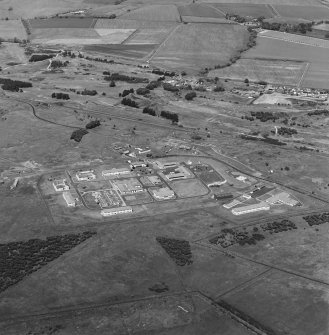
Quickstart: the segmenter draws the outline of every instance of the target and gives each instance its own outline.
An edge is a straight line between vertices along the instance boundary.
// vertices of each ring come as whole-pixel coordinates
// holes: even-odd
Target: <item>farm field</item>
[[[135,33],[124,42],[124,44],[160,44],[166,37],[169,33],[171,29],[169,28],[150,28],[146,29],[141,28],[143,29],[137,29]]]
[[[267,30],[262,32],[261,32],[259,36],[262,37],[277,39],[294,43],[309,45],[314,47],[329,48],[329,40],[320,39],[308,36],[286,33],[277,31]]]
[[[257,41],[257,46],[249,50],[243,54],[242,58],[253,58],[257,59],[261,58],[268,59],[299,61],[309,62],[310,65],[301,85],[304,86],[308,81],[314,85],[311,86],[318,88],[327,88],[329,80],[329,72],[326,70],[329,65],[328,52],[327,48],[314,47],[309,45],[305,45],[281,40],[259,37]]]
[[[23,50],[19,45],[15,43],[11,43],[3,42],[0,47],[0,65],[3,69],[4,68],[9,65],[19,64],[22,63],[26,63],[28,60],[24,52],[24,48]]]
[[[205,64],[210,65],[214,65],[228,62],[232,56],[239,52],[237,51],[244,47],[249,35],[246,30],[240,26],[234,25],[191,24],[180,26],[175,32],[156,53],[152,61],[155,64],[162,64],[170,68],[196,69]]]
[[[220,69],[211,70],[207,76],[212,77],[227,78],[237,80],[243,80],[246,78],[253,82],[261,81],[265,81],[269,83],[283,85],[297,85],[301,78],[305,70],[307,63],[303,62],[286,61],[278,60],[248,59],[239,59],[235,64],[228,67]]]
[[[48,19],[35,19],[29,20],[30,25],[32,29],[45,28],[92,28],[95,21],[95,19],[93,18],[52,18]]]
[[[179,12],[181,16],[191,16],[200,17],[219,18],[224,18],[225,16],[221,13],[206,5],[200,4],[192,4],[190,5],[182,6],[178,7]]]
[[[160,23],[156,21],[141,20],[135,19],[123,19],[119,18],[121,19],[98,19],[94,27],[96,29],[160,29],[158,28],[165,29],[169,29],[177,25],[177,23],[173,22],[162,22]]]
[[[269,18],[274,16],[273,10],[271,10],[271,8],[264,4],[242,3],[214,3],[213,6],[217,8],[221,11],[227,14],[236,14],[242,16],[251,16],[257,18],[261,16],[266,17],[264,18]]]
[[[299,6],[306,5],[319,5],[319,2],[316,0],[243,0],[243,2],[242,2],[238,0],[202,0],[203,3],[217,3],[221,4],[222,3],[227,4],[225,3],[234,4],[253,4],[251,5],[258,4],[267,4],[274,5],[281,4],[286,5],[288,1],[290,6],[291,5],[295,5]]]
[[[217,17],[219,18],[214,17],[210,17],[194,16],[182,16],[182,21],[188,23],[208,23],[227,24],[230,22],[223,17],[224,18]]]
[[[151,6],[145,6],[141,8],[133,10],[128,13],[122,15],[121,18],[124,19],[129,19],[147,21],[153,21],[157,22],[162,21],[170,21],[179,22],[180,18],[179,13],[176,6],[172,5],[153,5]]]
[[[275,5],[274,7],[277,12],[283,17],[296,18],[301,18],[313,21],[313,20],[317,20],[328,19],[329,17],[329,8],[325,6],[300,6],[280,5]]]
[[[325,335],[328,331],[328,324],[327,319],[329,307],[328,294],[328,288],[317,283],[288,274],[272,270],[265,276],[256,280],[249,286],[227,295],[224,295],[221,299],[248,315],[262,324],[274,330],[280,334],[317,335]]]
[[[0,20],[0,38],[7,40],[8,39],[12,39],[17,38],[21,40],[26,39],[27,39],[27,35],[24,27],[22,24],[21,20],[12,20],[8,21]]]
[[[135,30],[133,29],[91,29],[83,28],[79,29],[73,28],[50,28],[48,29],[34,29],[32,34],[31,39],[33,43],[48,44],[76,44],[80,45],[95,44],[120,44],[130,36]]]
[[[140,59],[148,55],[156,46],[155,44],[128,44],[118,45],[98,44],[88,45],[84,46],[84,50],[86,51],[100,53],[118,57],[124,57],[131,58]]]

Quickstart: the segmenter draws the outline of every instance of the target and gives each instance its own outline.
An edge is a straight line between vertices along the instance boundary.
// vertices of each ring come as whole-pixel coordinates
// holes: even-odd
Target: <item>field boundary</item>
[[[301,88],[299,87],[301,86],[308,71],[310,66],[310,62],[307,62],[307,63],[304,70],[302,75],[298,83],[297,84],[297,88]]]
[[[278,12],[272,4],[268,4],[266,5],[271,12],[276,16],[281,17],[280,13]]]

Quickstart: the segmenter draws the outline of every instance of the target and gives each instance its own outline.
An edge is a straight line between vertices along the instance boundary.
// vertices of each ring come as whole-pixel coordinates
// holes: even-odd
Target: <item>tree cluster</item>
[[[52,58],[54,57],[54,55],[44,54],[34,54],[30,57],[29,62],[37,62]]]
[[[262,29],[270,30],[274,30],[283,32],[294,33],[299,33],[306,34],[308,30],[309,31],[312,31],[312,22],[293,24],[278,22],[272,22],[262,21],[261,24]]]
[[[284,116],[285,116],[285,114],[268,112],[269,111],[258,111],[256,112],[252,111],[251,113],[251,117],[252,116],[261,121],[261,122],[265,122],[270,121],[274,122]]]
[[[94,96],[98,94],[96,90],[89,90],[85,89],[82,91],[77,91],[77,94],[92,96]]]
[[[124,97],[132,93],[134,93],[134,89],[132,88],[128,90],[124,90],[121,94],[121,95],[119,96]]]
[[[0,84],[2,84],[2,89],[5,90],[16,92],[17,92],[21,89],[19,88],[25,88],[32,87],[32,83],[23,81],[15,80],[4,78],[0,78]]]
[[[158,81],[151,81],[146,87],[146,89],[151,90],[153,90],[161,85],[162,84]]]
[[[57,60],[52,60],[50,66],[53,69],[61,68],[62,67],[66,67],[69,63],[69,61],[61,62],[63,61]]]
[[[298,133],[296,129],[293,128],[281,127],[279,128],[278,129],[278,134],[282,136],[286,135],[291,136]]]
[[[190,92],[185,95],[185,99],[189,101],[193,100],[197,95],[195,92]]]
[[[98,120],[94,120],[90,121],[86,126],[86,129],[92,129],[97,127],[101,125],[100,121]]]
[[[163,119],[164,118],[171,120],[173,122],[174,122],[178,123],[179,119],[178,114],[173,112],[165,111],[161,111],[160,115]]]
[[[149,107],[145,107],[143,110],[144,115],[145,114],[148,114],[154,116],[156,116],[156,112],[153,108]]]
[[[150,81],[146,78],[134,77],[122,74],[117,73],[113,73],[113,74],[104,77],[104,80],[109,81],[123,81],[129,83],[136,83],[134,84],[141,83],[147,83]]]
[[[88,131],[85,129],[81,129],[83,128],[75,130],[74,130],[71,135],[70,139],[74,140],[76,142],[80,142],[82,139],[84,135],[88,134]]]
[[[163,85],[162,85],[164,90],[172,92],[178,92],[179,90],[179,88],[169,83],[163,83]]]
[[[307,113],[308,116],[316,116],[321,115],[328,116],[329,114],[329,110],[325,109],[321,109],[323,110],[318,110],[312,111]]]
[[[17,242],[12,242],[5,244],[0,244],[0,292],[2,292],[12,285],[14,285],[32,273],[38,270],[42,267],[89,238],[96,233],[87,231],[79,234],[71,234],[48,237],[44,240],[40,239],[31,239],[27,241]]]
[[[253,141],[261,141],[266,143],[269,144],[281,146],[283,146],[287,144],[284,142],[279,141],[278,139],[274,139],[269,137],[258,137],[247,135],[242,134],[240,137],[243,139]]]
[[[146,88],[138,88],[136,91],[136,92],[138,95],[142,95],[142,96],[146,95],[150,93],[150,90]]]
[[[65,100],[69,100],[70,98],[69,94],[65,93],[57,92],[59,93],[53,92],[51,96],[53,98]]]
[[[329,223],[329,213],[327,212],[323,212],[325,213],[311,215],[303,217],[303,219],[307,222],[309,226],[320,225],[325,223]]]
[[[139,107],[136,101],[133,100],[129,98],[123,98],[121,102],[122,105],[125,105],[136,108],[140,108]]]
[[[162,76],[166,76],[173,77],[177,74],[176,73],[172,71],[173,72],[168,71],[164,71],[159,69],[154,69],[153,68],[152,73],[155,74]]]
[[[157,237],[156,240],[167,253],[172,260],[179,266],[191,265],[193,262],[192,258],[192,254],[190,244],[189,242],[185,240],[175,239],[163,237]]]

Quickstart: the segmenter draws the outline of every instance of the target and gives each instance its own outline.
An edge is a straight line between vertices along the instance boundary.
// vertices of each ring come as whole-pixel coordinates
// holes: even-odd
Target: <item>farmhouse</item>
[[[162,200],[166,200],[171,199],[175,197],[175,193],[170,189],[168,187],[165,187],[161,188],[155,189],[151,191],[153,195],[156,199]]]
[[[101,215],[107,217],[107,216],[111,216],[121,214],[132,213],[133,211],[132,207],[128,206],[124,207],[120,207],[114,208],[103,209],[101,212]]]
[[[261,211],[268,210],[270,209],[270,206],[267,204],[263,202],[260,203],[251,205],[239,207],[232,209],[232,214],[236,215],[240,215],[249,213]]]
[[[84,171],[81,171],[76,173],[76,177],[78,181],[88,181],[96,179],[96,175],[94,174],[94,170],[88,170]]]
[[[112,176],[116,176],[128,174],[130,173],[130,170],[126,168],[112,168],[114,169],[106,170],[102,171],[102,176],[105,177]]]
[[[74,198],[71,193],[72,192],[66,191],[64,192],[63,193],[63,197],[66,202],[68,207],[75,207],[76,205],[75,199]]]
[[[66,179],[62,179],[60,180],[54,180],[53,185],[53,186],[56,192],[57,191],[66,191],[70,189],[69,185],[67,183]]]
[[[131,178],[129,179],[117,180],[113,181],[113,185],[119,190],[121,194],[128,194],[146,191],[143,188],[141,183],[135,178]]]

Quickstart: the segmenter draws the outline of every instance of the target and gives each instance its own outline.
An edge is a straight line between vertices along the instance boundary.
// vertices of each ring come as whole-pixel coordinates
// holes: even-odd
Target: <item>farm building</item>
[[[224,178],[224,180],[212,182],[213,183],[206,184],[210,187],[219,186],[225,184],[227,182]]]
[[[68,207],[75,207],[76,205],[75,199],[74,198],[71,193],[72,192],[66,191],[64,192],[63,193],[63,197],[66,202]]]
[[[174,167],[178,166],[180,164],[177,162],[165,162],[155,161],[154,163],[158,168],[163,169]]]
[[[232,209],[232,214],[236,215],[240,215],[249,213],[261,211],[268,210],[270,209],[270,206],[267,204],[263,202],[260,203],[239,207]]]
[[[113,181],[113,185],[119,190],[121,194],[128,194],[146,191],[143,188],[141,183],[135,178],[131,178],[129,179],[117,180]]]
[[[76,173],[76,177],[78,181],[87,181],[96,179],[96,175],[94,174],[94,170],[89,170],[85,171],[81,171]]]
[[[111,176],[115,176],[129,174],[130,172],[130,170],[126,168],[112,168],[114,169],[106,170],[102,171],[102,176],[104,177]]]
[[[162,184],[162,180],[157,176],[149,176],[147,177],[151,183],[155,185]]]
[[[132,213],[133,211],[132,207],[128,206],[124,207],[120,207],[114,208],[104,209],[101,211],[101,215],[106,217],[107,216],[111,216],[121,214]]]
[[[165,187],[161,188],[155,189],[151,191],[153,195],[156,199],[163,200],[171,199],[175,197],[175,193],[170,189],[168,187]]]
[[[137,162],[132,162],[130,163],[130,167],[133,169],[138,168],[147,167],[147,163],[146,163],[142,161],[135,161]]]
[[[69,185],[67,183],[66,179],[62,179],[60,180],[54,180],[53,185],[53,186],[56,192],[57,191],[66,191],[70,189]]]
[[[242,203],[239,201],[240,200],[235,199],[230,202],[223,205],[224,208],[229,209],[234,207]]]

